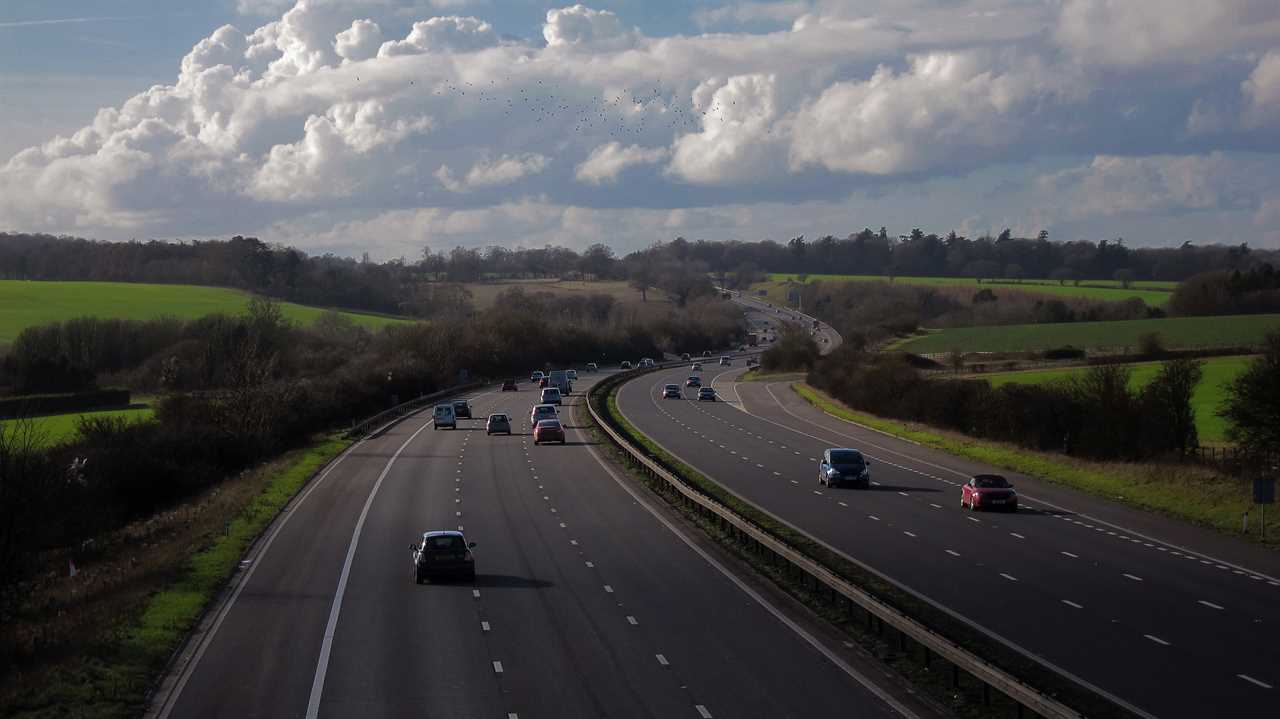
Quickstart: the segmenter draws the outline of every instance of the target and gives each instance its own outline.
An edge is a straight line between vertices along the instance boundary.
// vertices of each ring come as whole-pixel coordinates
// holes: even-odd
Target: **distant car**
[[[703,368],[701,363],[694,363],[691,367],[691,371],[696,371],[694,372],[702,371]]]
[[[638,366],[646,368],[654,366],[654,360],[648,357],[640,359]]]
[[[703,354],[702,352],[703,357],[708,357],[708,358],[712,356],[710,351],[708,350],[704,350]]]
[[[690,354],[686,352],[681,354],[681,360],[684,361],[689,361],[691,360],[691,356]]]
[[[727,366],[731,365],[731,361],[729,357],[723,355],[719,360],[719,366]]]
[[[501,387],[501,391],[518,391],[517,381],[513,378],[508,379],[504,380]]]
[[[452,404],[454,408],[454,413],[457,418],[464,418],[471,419],[472,416],[469,404],[466,400],[454,400]]]
[[[632,365],[631,365],[630,361],[625,361],[625,360],[621,362],[620,367],[621,370],[628,370],[632,369]]]
[[[740,345],[739,350],[741,352],[745,352],[748,350],[747,349],[746,345]]]
[[[535,444],[554,441],[564,444],[566,440],[564,430],[559,420],[553,419],[545,419],[537,422],[533,434]]]
[[[696,376],[691,376],[686,379],[685,386],[693,388],[698,388],[702,387],[700,378]]]
[[[1017,511],[1017,495],[1012,485],[1002,475],[986,474],[979,474],[972,477],[962,488],[961,507],[968,506],[970,510],[1001,509],[1013,512]]]
[[[475,580],[475,566],[474,557],[471,551],[477,545],[473,542],[468,542],[460,531],[444,530],[446,531],[428,531],[423,534],[420,543],[411,544],[413,575],[416,583],[420,584],[433,577],[444,575],[460,576],[469,581]]]
[[[451,429],[456,429],[456,417],[453,404],[449,403],[436,405],[433,411],[433,429],[437,430],[443,427],[447,427]]]
[[[698,392],[698,401],[716,401],[716,394],[714,389],[710,387],[701,387]]]
[[[578,373],[575,369],[566,370],[566,375],[569,380],[578,380]]]
[[[747,366],[750,367],[758,366],[759,363],[757,357],[750,357],[747,361]]]
[[[590,372],[594,372],[598,371],[598,367],[597,363],[593,362],[589,362],[586,366],[586,371]]]
[[[550,386],[550,382],[549,378],[544,376],[538,382],[538,388],[546,388]]]
[[[501,433],[509,435],[512,433],[511,421],[508,415],[501,413],[490,414],[486,422],[486,435]]]
[[[541,403],[543,404],[562,405],[562,396],[560,390],[554,387],[548,387],[542,390],[540,398]]]
[[[547,404],[540,404],[534,406],[531,411],[530,420],[530,425],[535,427],[539,421],[547,419],[556,419],[559,414],[555,405]]]
[[[859,450],[847,448],[833,448],[825,450],[818,466],[818,482],[829,487],[847,485],[867,489],[870,485],[870,476],[869,463]]]
[[[544,373],[541,371],[533,371],[530,376],[530,381],[534,383],[541,381],[544,377]]]
[[[666,398],[682,399],[682,395],[681,388],[675,384],[668,384],[664,386],[663,397]]]

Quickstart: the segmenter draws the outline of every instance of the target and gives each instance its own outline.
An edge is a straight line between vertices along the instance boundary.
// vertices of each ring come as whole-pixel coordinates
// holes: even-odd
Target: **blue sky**
[[[1008,227],[1029,236],[1044,228],[1058,239],[1123,238],[1135,245],[1223,242],[1280,247],[1280,6],[1272,0],[796,0],[741,2],[601,1],[579,6],[521,0],[226,0],[190,4],[151,0],[8,0],[0,15],[0,230],[61,232],[103,238],[194,238],[249,234],[318,251],[391,257],[456,246],[610,243],[624,251],[673,237],[751,239],[847,234],[864,226],[983,233]]]

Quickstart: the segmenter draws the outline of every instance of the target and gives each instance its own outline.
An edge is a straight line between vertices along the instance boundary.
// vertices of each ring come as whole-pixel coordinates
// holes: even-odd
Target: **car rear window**
[[[838,465],[851,464],[857,465],[863,463],[863,456],[858,452],[850,450],[844,451],[831,452],[831,462]]]
[[[508,417],[504,414],[496,414],[492,415],[488,418],[492,421],[499,421],[497,422],[507,421]]]
[[[997,475],[981,475],[974,478],[976,486],[982,488],[1008,488],[1011,486],[1004,477]]]
[[[441,536],[431,537],[426,540],[428,549],[434,550],[457,551],[465,549],[465,542],[461,537],[454,535]]]
[[[551,429],[560,429],[560,423],[556,420],[540,420],[537,424],[538,428]]]

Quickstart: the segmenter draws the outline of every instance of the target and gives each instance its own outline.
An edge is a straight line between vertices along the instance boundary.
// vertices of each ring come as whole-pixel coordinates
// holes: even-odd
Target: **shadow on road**
[[[477,574],[473,586],[488,588],[547,588],[554,585],[548,581],[510,575],[494,574]]]

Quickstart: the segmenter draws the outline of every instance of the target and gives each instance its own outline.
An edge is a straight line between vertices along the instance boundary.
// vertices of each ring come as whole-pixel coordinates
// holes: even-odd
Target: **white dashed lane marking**
[[[1140,577],[1126,573],[1121,575],[1131,580],[1140,582],[1145,581]]]
[[[495,674],[502,674],[504,671],[501,661],[496,661],[495,659],[492,663]]]
[[[663,654],[655,654],[656,658],[659,664],[663,666],[670,666],[668,661]]]
[[[1214,603],[1203,600],[1198,600],[1198,603],[1207,607],[1217,610],[1223,610],[1224,607]]]
[[[701,719],[712,719],[712,714],[707,710],[705,706],[700,704],[695,706],[695,708],[698,712]]]
[[[1144,634],[1144,637],[1155,643],[1159,644],[1163,646],[1169,646],[1172,644],[1165,640],[1150,634]]]
[[[944,551],[950,555],[954,556],[955,557],[960,557],[961,555],[957,552],[954,551],[950,549],[945,549]]]
[[[1083,609],[1083,605],[1077,603],[1070,600],[1062,599],[1062,603],[1077,609]]]
[[[1000,576],[1010,581],[1016,582],[1019,581],[1017,578],[1005,573],[1000,573],[999,577]]]
[[[1238,677],[1252,684],[1265,689],[1273,689],[1272,685],[1266,683],[1245,674],[1237,674]]]

